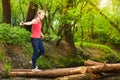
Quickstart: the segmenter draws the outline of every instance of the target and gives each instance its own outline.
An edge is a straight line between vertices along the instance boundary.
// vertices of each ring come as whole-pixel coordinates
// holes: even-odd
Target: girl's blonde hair
[[[38,9],[36,13],[37,14],[45,13],[45,10],[42,10]]]
[[[35,18],[39,15],[37,14],[45,13],[45,10],[42,10],[38,9],[34,18]]]

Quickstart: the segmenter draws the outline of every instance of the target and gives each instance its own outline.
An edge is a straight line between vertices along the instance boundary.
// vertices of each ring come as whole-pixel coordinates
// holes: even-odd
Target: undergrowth
[[[75,44],[78,46],[84,48],[88,48],[92,50],[92,49],[96,49],[101,50],[101,52],[105,53],[98,58],[96,57],[92,57],[92,60],[100,61],[104,61],[112,63],[120,62],[120,54],[116,52],[111,48],[106,45],[98,44],[87,42],[82,42],[82,44],[79,42]],[[96,54],[101,54],[99,52]],[[93,53],[88,53],[90,55]],[[90,56],[89,59],[91,59]]]

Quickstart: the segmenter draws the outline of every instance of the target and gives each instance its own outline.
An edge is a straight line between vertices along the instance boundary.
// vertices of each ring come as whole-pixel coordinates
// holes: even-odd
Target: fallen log
[[[116,72],[120,72],[120,63],[110,64],[109,64],[105,62],[103,63],[89,60],[88,60],[83,64],[88,67],[87,72],[113,72],[111,73]]]
[[[65,76],[74,75],[88,73],[113,73],[120,72],[120,63],[113,64],[101,63],[92,61],[92,63],[95,63],[93,64],[88,64],[91,65],[95,65],[93,66],[85,66],[70,68],[65,68],[51,69],[39,71],[33,71],[30,69],[12,69],[9,74],[11,77],[40,77],[53,78]]]
[[[102,76],[99,74],[94,74],[86,73],[84,74],[80,74],[70,75],[62,77],[59,77],[53,80],[97,80]]]
[[[63,76],[75,74],[81,74],[86,73],[87,68],[85,67],[76,67],[74,68],[65,68],[51,69],[39,71],[33,71],[30,69],[12,69],[9,74],[11,77],[42,77],[53,78]]]
[[[86,80],[90,77],[86,74],[76,74],[74,75],[70,75],[62,77],[59,77],[53,80]]]
[[[107,73],[111,72],[112,73],[116,72],[120,72],[120,63],[112,64],[106,64],[105,62],[105,64],[93,66],[87,66],[87,72],[90,73],[100,73],[104,72]]]

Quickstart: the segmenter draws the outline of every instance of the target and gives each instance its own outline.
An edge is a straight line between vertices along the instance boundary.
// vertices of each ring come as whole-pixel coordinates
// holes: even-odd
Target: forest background
[[[32,53],[32,49],[30,41],[30,38],[31,26],[19,26],[20,21],[28,21],[32,20],[34,16],[37,9],[42,9],[46,11],[46,15],[44,20],[43,21],[43,32],[45,36],[43,40],[45,47],[45,54],[39,58],[38,63],[39,68],[46,69],[51,68],[64,67],[68,67],[79,66],[83,65],[84,61],[88,60],[88,59],[101,62],[116,63],[120,62],[120,49],[119,51],[120,45],[120,1],[118,0],[0,0],[0,54],[0,70],[4,70],[4,69],[8,71],[12,68],[31,68],[29,63],[31,59]]]

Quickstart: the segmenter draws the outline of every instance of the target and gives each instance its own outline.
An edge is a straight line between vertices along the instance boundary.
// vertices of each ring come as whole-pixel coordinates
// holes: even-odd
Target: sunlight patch
[[[101,0],[100,4],[100,8],[103,8],[107,6],[111,6],[112,2],[111,0]]]

